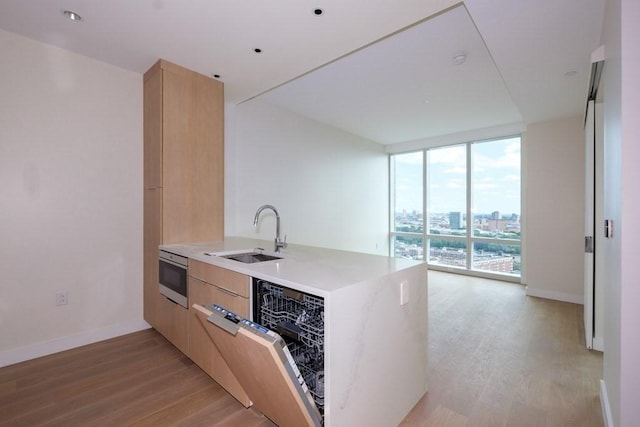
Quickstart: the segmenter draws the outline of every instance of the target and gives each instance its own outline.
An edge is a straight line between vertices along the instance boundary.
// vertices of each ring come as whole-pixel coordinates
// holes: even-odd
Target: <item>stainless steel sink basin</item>
[[[241,253],[225,255],[221,256],[221,257],[245,263],[254,263],[268,261],[273,260],[282,259],[282,257],[264,254],[259,252],[248,252],[246,253]]]

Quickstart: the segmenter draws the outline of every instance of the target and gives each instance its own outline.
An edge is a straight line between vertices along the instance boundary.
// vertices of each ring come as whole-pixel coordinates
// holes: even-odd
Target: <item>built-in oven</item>
[[[188,309],[187,276],[188,258],[163,250],[159,250],[159,287],[160,293],[170,300]]]

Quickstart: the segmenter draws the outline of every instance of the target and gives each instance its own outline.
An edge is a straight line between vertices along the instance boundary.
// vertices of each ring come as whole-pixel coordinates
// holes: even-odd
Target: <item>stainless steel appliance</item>
[[[159,289],[160,293],[170,300],[188,309],[187,280],[187,274],[188,258],[165,251],[159,250]]]

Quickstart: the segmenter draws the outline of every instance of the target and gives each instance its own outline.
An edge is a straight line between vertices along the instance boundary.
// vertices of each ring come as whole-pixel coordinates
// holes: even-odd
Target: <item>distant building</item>
[[[487,221],[487,231],[494,232],[501,232],[505,231],[509,222],[509,221],[502,219],[494,219],[493,217]]]
[[[464,224],[463,219],[462,212],[450,212],[449,215],[449,221],[450,229],[453,230],[462,229],[467,227]]]
[[[492,254],[479,254],[474,254],[472,269],[477,270],[491,271],[503,273],[512,273],[514,270],[514,264],[515,260],[512,256],[508,256]],[[429,261],[435,264],[459,267],[466,267],[466,252],[462,250],[439,248],[431,248]]]
[[[478,257],[474,257],[473,266],[474,269],[499,272],[504,273],[512,273],[514,269],[514,258],[510,256],[500,256]]]

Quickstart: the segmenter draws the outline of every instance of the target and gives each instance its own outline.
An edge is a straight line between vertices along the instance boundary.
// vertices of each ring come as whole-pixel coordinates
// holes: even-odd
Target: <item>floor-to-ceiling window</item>
[[[391,248],[395,256],[428,261],[435,268],[442,268],[505,275],[516,278],[520,276],[520,243],[521,211],[520,182],[521,178],[520,137],[513,137],[433,148],[390,156],[391,178],[390,192],[391,198]]]

